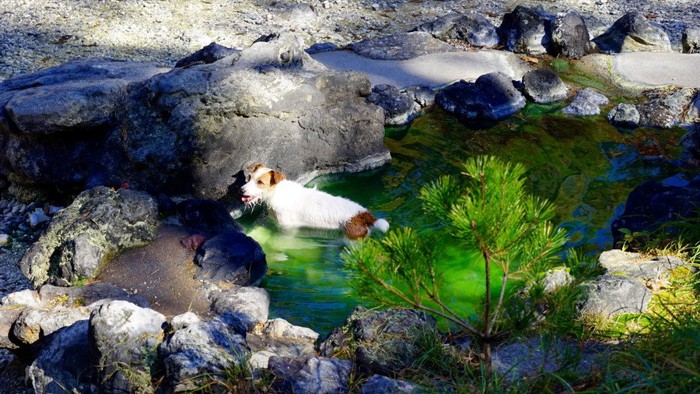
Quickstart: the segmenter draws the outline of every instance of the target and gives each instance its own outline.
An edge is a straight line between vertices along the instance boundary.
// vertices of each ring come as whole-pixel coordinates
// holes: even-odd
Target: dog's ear
[[[272,171],[271,172],[270,185],[274,185],[286,179],[286,176],[280,172],[274,170]]]
[[[254,172],[258,170],[259,168],[263,168],[264,166],[264,164],[260,163],[255,163],[247,167],[247,168],[250,172]]]

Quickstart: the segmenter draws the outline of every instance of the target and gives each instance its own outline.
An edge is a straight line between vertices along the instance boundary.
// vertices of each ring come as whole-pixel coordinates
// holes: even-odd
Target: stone
[[[487,19],[483,15],[475,13],[454,13],[440,17],[434,21],[422,24],[411,31],[417,31],[428,32],[436,38],[442,40],[460,40],[471,46],[478,47],[493,47],[499,45],[499,39],[498,32],[495,26]]]
[[[627,13],[620,18],[607,30],[602,34],[594,38],[593,41],[597,46],[598,50],[604,53],[637,52],[672,52],[670,41],[668,35],[662,28],[655,25],[648,21],[641,12],[636,10]]]
[[[335,43],[329,42],[323,42],[321,43],[315,43],[305,50],[309,55],[325,52],[335,51],[341,49]]]
[[[592,281],[584,282],[582,285],[586,299],[580,306],[580,314],[587,316],[601,316],[608,319],[620,314],[629,313],[642,313],[646,311],[652,295],[651,291],[639,282],[633,280],[622,276],[612,275],[603,275]]]
[[[90,309],[86,307],[80,307],[78,308],[55,308],[50,310],[32,309],[27,309],[22,312],[15,322],[12,329],[13,338],[22,346],[31,345],[41,340],[62,328],[73,325],[75,322],[88,319],[90,315]]]
[[[644,93],[650,99],[647,103],[639,105],[638,108],[640,115],[640,125],[642,126],[666,129],[673,127],[683,122],[683,115],[690,110],[694,99],[697,93],[697,89],[691,88],[679,88],[670,90],[664,89],[654,90]]]
[[[392,379],[382,375],[375,374],[370,377],[363,385],[360,390],[360,394],[391,393],[397,394],[402,393],[417,393],[425,391],[421,387],[414,383],[396,379]]]
[[[198,64],[209,64],[224,58],[231,56],[231,62],[234,62],[240,54],[241,51],[236,49],[230,48],[213,42],[208,45],[188,56],[176,62],[175,67],[178,68],[183,68]]]
[[[537,103],[549,103],[562,100],[566,98],[568,94],[568,88],[555,72],[549,69],[543,68],[539,68],[528,72],[523,77],[523,87],[527,96]]]
[[[29,289],[25,289],[17,292],[11,293],[3,297],[0,301],[0,305],[5,306],[22,306],[37,307],[41,305],[42,301],[37,292]]]
[[[10,243],[10,236],[7,234],[2,233],[1,235],[0,233],[0,247],[5,247],[9,245]]]
[[[372,92],[367,98],[367,102],[378,105],[384,110],[385,120],[385,126],[394,126],[405,125],[411,122],[417,116],[421,106],[413,100],[408,94],[400,92],[395,86],[381,84],[373,86]]]
[[[56,214],[45,231],[23,256],[19,264],[24,275],[32,281],[35,287],[47,282],[62,285],[70,285],[81,279],[91,279],[96,277],[109,260],[127,248],[144,245],[155,238],[157,223],[157,206],[154,200],[146,193],[126,189],[112,190],[106,187],[99,187],[82,192],[70,206]]]
[[[433,105],[435,101],[435,90],[427,86],[410,86],[403,90],[407,94],[417,103],[422,107],[428,107]]]
[[[237,231],[242,232],[243,229],[232,217],[224,204],[218,201],[205,199],[188,199],[177,204],[177,212],[180,223],[193,233],[205,235],[205,237],[212,237],[218,234],[229,231]]]
[[[607,118],[610,124],[617,127],[626,128],[635,128],[639,126],[640,120],[640,114],[635,105],[624,103],[619,103],[608,112]]]
[[[160,346],[158,350],[159,356],[163,361],[166,379],[165,384],[169,392],[193,391],[215,381],[221,381],[226,379],[226,371],[245,362],[250,353],[243,336],[230,330],[221,320],[203,321],[188,317],[184,319],[179,319],[177,328]]]
[[[305,327],[296,326],[281,318],[277,318],[267,322],[263,330],[264,334],[272,338],[288,338],[306,340],[313,343],[318,339],[319,335],[317,332]]]
[[[700,124],[700,94],[696,94],[695,97],[689,107],[686,111],[684,119],[681,121],[684,123],[697,125]]]
[[[163,315],[150,309],[142,308],[125,301],[110,301],[92,311],[89,321],[89,344],[94,353],[100,388],[104,392],[143,392],[150,389],[150,378],[154,370],[156,358],[156,350],[163,339],[163,328],[166,320]]]
[[[315,344],[319,334],[308,328],[293,325],[280,317],[269,321],[264,324],[261,329],[248,333],[247,338],[248,343],[254,353],[251,355],[250,363],[253,368],[258,370],[268,368],[270,358],[275,356],[301,359],[304,358],[312,358],[316,356]]]
[[[16,349],[20,348],[12,333],[14,324],[18,317],[22,314],[23,310],[12,306],[0,306],[0,349]]]
[[[381,60],[406,60],[427,54],[449,52],[456,51],[456,48],[434,37],[430,33],[419,31],[414,32],[400,33],[383,37],[366,39],[350,45],[350,49],[359,55],[367,58]]]
[[[586,88],[577,92],[577,93],[572,100],[569,105],[562,109],[562,113],[578,116],[592,116],[600,114],[600,105],[606,105],[610,102],[606,97],[590,88]]]
[[[223,292],[215,296],[211,306],[212,310],[219,315],[228,314],[232,317],[238,320],[247,331],[251,331],[256,325],[262,324],[268,320],[270,299],[266,290],[256,287],[241,287],[236,289]]]
[[[47,216],[42,208],[36,208],[33,212],[27,214],[28,218],[27,221],[32,229],[36,228],[40,224],[49,221],[51,218]]]
[[[599,265],[605,269],[605,273],[611,275],[621,275],[636,280],[645,285],[651,285],[658,282],[667,280],[670,276],[670,272],[676,268],[687,264],[687,262],[677,257],[671,256],[659,256],[651,257],[638,253],[627,252],[617,249],[602,252],[598,260]]]
[[[438,92],[436,99],[436,103],[448,112],[453,114],[463,121],[488,120],[496,120],[515,114],[526,105],[525,97],[514,87],[511,78],[499,71],[481,76],[473,83],[460,81],[449,86]]]
[[[260,245],[253,239],[238,231],[227,231],[207,240],[196,252],[195,261],[201,268],[196,278],[211,282],[223,281],[233,284],[243,286],[255,285],[261,281],[267,270],[266,257]]]
[[[681,42],[682,44],[683,53],[700,53],[700,28],[694,27],[687,27],[682,34]]]
[[[574,282],[574,278],[569,272],[568,268],[564,267],[559,267],[550,269],[546,272],[544,278],[541,279],[541,283],[544,293],[548,294],[553,292]]]
[[[689,152],[691,156],[697,160],[700,160],[700,128],[696,126],[696,127],[685,134],[681,139],[681,145]]]
[[[563,13],[557,14],[552,23],[552,43],[550,52],[555,56],[559,55],[573,59],[579,59],[585,55],[590,51],[590,38],[587,26],[584,20],[580,14],[573,9]]]
[[[523,53],[531,55],[538,55],[545,54],[549,51],[552,44],[551,30],[551,26],[554,16],[538,10],[518,5],[514,10],[504,15],[501,24],[498,29],[501,36],[501,44],[508,50],[517,53]]]
[[[342,360],[334,358],[316,357],[304,360],[282,357],[271,357],[269,361],[269,370],[277,379],[272,385],[277,389],[283,392],[328,394],[347,392],[352,366],[352,362],[348,360]]]

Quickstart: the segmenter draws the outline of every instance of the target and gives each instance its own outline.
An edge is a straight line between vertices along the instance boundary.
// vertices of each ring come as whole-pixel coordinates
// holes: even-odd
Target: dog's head
[[[246,205],[253,205],[266,199],[275,188],[277,184],[287,178],[283,174],[275,170],[266,167],[262,164],[257,163],[252,165],[247,168],[250,172],[250,177],[247,183],[242,188],[243,195],[241,199]]]

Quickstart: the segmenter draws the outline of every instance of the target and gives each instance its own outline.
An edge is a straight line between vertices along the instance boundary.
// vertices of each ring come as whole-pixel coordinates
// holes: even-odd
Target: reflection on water
[[[529,105],[523,112],[489,128],[470,128],[437,109],[418,119],[406,130],[387,130],[386,144],[392,153],[392,164],[371,172],[316,180],[319,189],[354,200],[389,220],[392,226],[421,226],[428,223],[416,198],[420,187],[443,174],[459,172],[461,163],[468,157],[481,154],[491,154],[508,161],[521,162],[528,168],[528,187],[531,192],[556,203],[558,223],[571,234],[570,246],[581,247],[592,253],[611,246],[610,222],[622,211],[627,195],[638,184],[647,179],[669,179],[675,183],[681,182],[689,176],[678,171],[683,159],[677,143],[684,130],[637,130],[623,133],[608,124],[603,117],[573,118],[557,113],[561,106]],[[251,236],[261,243],[267,255],[270,269],[263,285],[271,294],[271,317],[282,317],[295,324],[310,327],[324,334],[340,325],[356,305],[370,303],[360,299],[347,284],[350,273],[344,267],[339,255],[348,242],[340,232],[303,229],[292,231],[280,230],[262,211],[244,217],[243,224]],[[451,241],[445,240],[450,262],[445,268],[444,285],[451,298],[464,304],[463,310],[467,313],[483,294],[482,267],[463,267],[468,258],[465,251],[450,247]]]

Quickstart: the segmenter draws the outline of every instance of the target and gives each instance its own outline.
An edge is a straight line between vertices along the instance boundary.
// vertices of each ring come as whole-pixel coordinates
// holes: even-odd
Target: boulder
[[[269,369],[276,379],[272,386],[281,392],[300,393],[313,393],[324,394],[348,392],[348,386],[352,369],[352,362],[348,360],[342,360],[334,358],[316,357],[305,359],[299,359],[283,357],[271,357],[269,361]]]
[[[178,61],[175,65],[176,68],[182,68],[192,66],[198,64],[208,64],[224,58],[231,56],[231,62],[234,62],[240,55],[241,50],[230,48],[213,42],[208,45],[188,56]]]
[[[483,15],[475,13],[454,13],[440,17],[434,21],[422,24],[411,31],[417,31],[428,32],[434,37],[441,40],[460,40],[471,46],[478,47],[493,47],[499,45],[499,36],[496,27],[487,19]]]
[[[248,333],[247,338],[248,343],[253,353],[250,359],[251,366],[255,369],[269,368],[269,359],[275,356],[280,357],[299,358],[312,358],[316,356],[315,343],[318,338],[319,334],[309,328],[296,326],[281,318],[276,318],[265,323],[261,329]]]
[[[684,122],[684,115],[690,108],[697,93],[697,89],[691,88],[678,88],[670,90],[664,89],[653,90],[645,93],[645,96],[650,100],[646,103],[638,106],[640,117],[640,125],[648,127],[653,127],[667,129]]]
[[[363,384],[360,390],[360,394],[391,393],[395,394],[412,393],[418,393],[426,391],[416,384],[402,380],[392,379],[382,375],[375,374]]]
[[[633,280],[622,276],[614,275],[601,275],[593,281],[584,282],[582,285],[584,292],[585,301],[581,303],[579,310],[582,315],[599,316],[606,318],[611,318],[617,315],[627,313],[642,313],[646,311],[652,295],[651,291],[639,282]]]
[[[367,58],[381,60],[405,60],[428,54],[456,51],[456,48],[434,37],[429,33],[421,31],[402,33],[376,38],[365,39],[350,45],[350,49],[359,55]]]
[[[253,239],[238,231],[227,231],[207,240],[197,251],[194,261],[201,267],[201,271],[197,274],[197,279],[213,282],[225,281],[231,284],[243,286],[255,285],[261,281],[267,270],[266,257],[260,245]]]
[[[144,392],[151,389],[150,378],[154,370],[156,359],[156,349],[163,339],[163,329],[165,322],[165,317],[161,314],[150,309],[142,308],[125,301],[111,301],[102,305],[91,313],[89,324],[89,343],[92,350],[100,384],[100,389],[104,392]]]
[[[425,313],[407,309],[369,310],[358,307],[347,320],[343,328],[334,330],[331,334],[322,344],[320,348],[320,355],[329,356],[339,351],[352,351],[358,368],[362,373],[394,374],[410,366],[420,355],[416,342],[423,335],[437,335],[437,330],[434,319]],[[352,350],[347,347],[349,343],[353,343]]]
[[[683,53],[700,53],[700,28],[694,27],[687,27],[682,34],[681,42],[682,44]]]
[[[471,83],[462,80],[447,87],[439,92],[436,97],[437,104],[450,113],[454,114],[463,121],[486,120],[496,120],[515,114],[526,105],[525,97],[514,87],[511,78],[500,72],[495,72],[480,76],[475,82]]]
[[[569,105],[562,109],[562,113],[578,116],[591,116],[600,114],[600,106],[609,104],[609,100],[603,95],[590,88],[586,88],[579,91],[574,97]]]
[[[97,392],[96,381],[96,372],[93,366],[88,350],[88,334],[89,324],[87,320],[82,320],[60,330],[53,334],[49,344],[42,349],[38,356],[26,370],[26,378],[36,393],[53,393],[57,394],[69,392],[78,392],[82,393]]]
[[[681,139],[681,145],[689,152],[691,156],[697,160],[700,160],[700,128],[696,125],[693,129],[686,133]]]
[[[508,50],[517,53],[525,53],[531,55],[539,55],[544,54],[551,50],[552,43],[551,26],[554,16],[542,11],[518,5],[514,10],[504,15],[502,22],[498,29],[501,37],[501,44]]]
[[[687,264],[686,261],[674,256],[659,256],[651,257],[638,253],[627,252],[617,249],[602,252],[598,260],[599,265],[605,269],[605,273],[612,275],[621,275],[638,281],[650,287],[655,287],[654,284],[669,279],[671,271],[676,268]]]
[[[220,315],[229,315],[229,318],[234,318],[244,327],[246,331],[251,331],[257,325],[262,324],[268,320],[270,299],[266,290],[256,287],[241,287],[236,289],[223,292],[215,296],[212,302],[211,307],[214,312]]]
[[[218,234],[229,231],[243,231],[243,229],[233,218],[224,204],[215,200],[201,199],[188,199],[177,204],[177,212],[180,223],[193,233],[203,235],[206,237],[212,237]]]
[[[380,84],[373,87],[372,92],[367,98],[367,102],[380,106],[384,110],[385,120],[384,122],[386,126],[394,126],[405,125],[411,122],[417,116],[420,109],[420,105],[414,101],[412,97],[405,93],[400,92],[395,86],[391,85]]]
[[[87,320],[90,315],[90,309],[86,307],[79,307],[77,308],[57,308],[49,310],[33,309],[26,309],[20,314],[12,327],[12,337],[16,343],[24,346],[33,344],[55,332],[62,328],[70,326],[79,321]]]
[[[565,99],[568,94],[568,88],[555,72],[549,69],[543,68],[539,68],[527,72],[523,77],[523,84],[524,90],[527,96],[537,103],[549,103]]]
[[[640,114],[635,105],[624,103],[619,103],[608,112],[607,118],[610,124],[617,127],[628,128],[635,128],[639,126],[640,120]]]
[[[604,53],[637,52],[672,52],[670,41],[666,32],[661,28],[649,22],[641,12],[636,10],[627,13],[620,18],[607,30],[602,34],[594,38],[593,41],[597,46],[598,50]]]
[[[417,103],[422,107],[428,107],[433,105],[435,101],[435,90],[427,86],[414,85],[408,87],[403,91],[407,94]]]
[[[173,318],[177,325],[173,327],[174,331],[158,348],[159,357],[163,360],[165,372],[165,385],[168,392],[194,391],[215,381],[224,381],[228,370],[244,363],[250,353],[243,336],[233,331],[220,320],[202,321],[193,315],[186,318]]]
[[[155,238],[157,223],[157,207],[155,201],[146,193],[127,189],[113,190],[106,187],[97,187],[81,193],[70,206],[57,213],[45,231],[20,260],[21,271],[37,286],[47,282],[60,285],[70,285],[81,279],[94,279],[109,260],[127,248],[144,245]]]
[[[555,56],[559,55],[573,59],[579,59],[585,55],[590,51],[590,36],[585,22],[579,13],[574,10],[570,10],[563,13],[557,14],[552,24],[552,43],[550,53]]]

